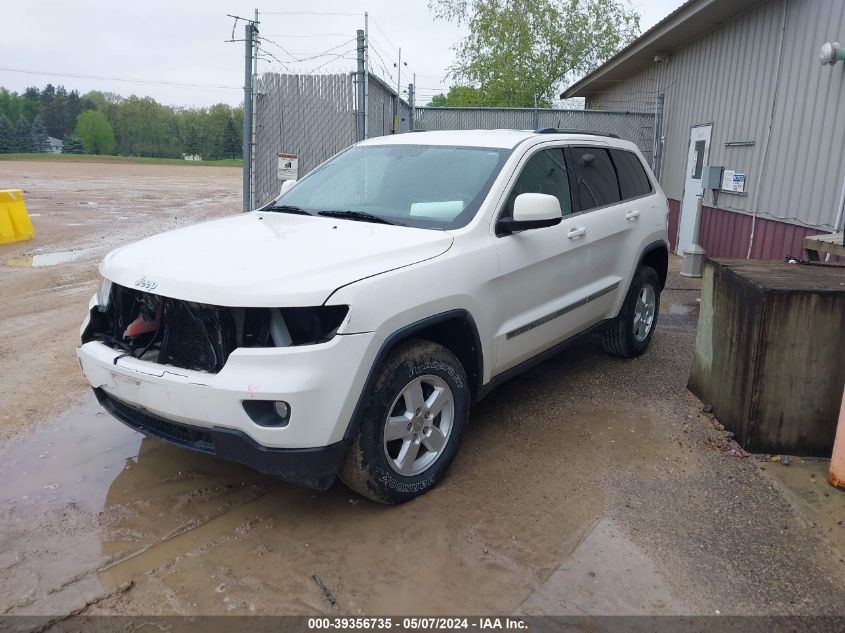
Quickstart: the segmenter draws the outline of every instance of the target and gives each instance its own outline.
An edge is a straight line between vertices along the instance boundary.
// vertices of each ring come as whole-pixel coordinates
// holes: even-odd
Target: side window
[[[576,188],[580,203],[581,211],[586,211],[593,208],[619,202],[621,198],[615,170],[609,154],[608,150],[600,147],[575,146],[570,148],[574,162],[573,166],[576,182]]]
[[[540,151],[529,159],[518,178],[516,183],[508,198],[504,214],[507,218],[512,216],[514,200],[519,195],[523,193],[540,193],[552,195],[558,198],[563,216],[572,213],[572,206],[565,159],[563,149],[557,148]]]
[[[616,149],[611,149],[611,153],[617,172],[622,198],[627,199],[639,197],[652,192],[652,186],[639,158],[632,152]]]

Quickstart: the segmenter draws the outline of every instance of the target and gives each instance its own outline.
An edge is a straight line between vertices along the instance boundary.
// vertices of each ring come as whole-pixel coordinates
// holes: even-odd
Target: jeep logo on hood
[[[136,287],[148,290],[152,290],[156,288],[158,284],[154,281],[144,278],[146,277],[142,277],[136,280],[134,284]]]

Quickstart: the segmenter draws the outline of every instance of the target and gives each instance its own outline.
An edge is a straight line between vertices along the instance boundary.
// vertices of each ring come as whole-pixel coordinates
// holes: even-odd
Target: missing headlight
[[[348,313],[348,306],[319,306],[315,307],[291,308],[279,309],[282,315],[293,345],[301,345],[322,343],[332,339]]]

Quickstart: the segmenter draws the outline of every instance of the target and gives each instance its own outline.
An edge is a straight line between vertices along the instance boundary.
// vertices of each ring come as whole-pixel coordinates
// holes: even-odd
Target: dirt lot
[[[86,390],[73,354],[86,302],[96,283],[95,262],[110,248],[131,238],[238,209],[240,173],[230,169],[0,163],[0,184],[24,187],[39,237],[32,243],[0,247],[0,260],[87,248],[76,261],[50,266],[0,265],[0,433],[0,612],[14,614],[307,614],[845,614],[845,496],[824,484],[824,462],[795,460],[788,468],[759,455],[744,459],[685,388],[697,314],[697,285],[672,273],[652,349],[638,360],[623,361],[603,355],[589,339],[501,387],[474,409],[464,445],[443,485],[421,499],[399,507],[382,507],[357,497],[338,485],[323,495],[280,483],[242,468],[146,439],[104,415]],[[337,601],[332,607],[315,576]]]
[[[85,390],[71,341],[78,338],[79,326],[87,308],[87,299],[98,289],[97,264],[108,251],[122,244],[157,232],[241,209],[241,171],[235,168],[84,163],[11,162],[0,162],[0,188],[22,188],[36,232],[36,240],[0,246],[0,366],[3,378],[3,391],[0,395],[0,440],[33,423],[63,410]]]

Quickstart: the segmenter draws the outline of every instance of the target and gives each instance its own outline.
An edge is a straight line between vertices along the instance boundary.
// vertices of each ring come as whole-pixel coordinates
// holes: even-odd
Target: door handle
[[[632,211],[628,211],[625,215],[625,219],[629,220],[633,220],[637,219],[640,215],[640,211],[638,210],[630,210]]]
[[[586,234],[586,227],[576,227],[571,229],[570,229],[566,236],[570,239],[573,239],[582,236]]]

